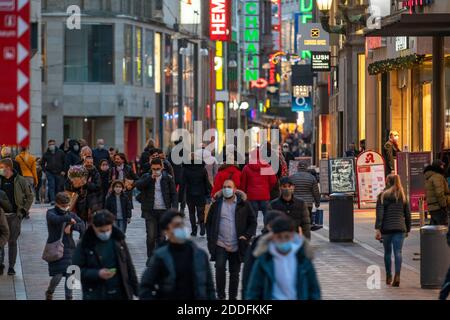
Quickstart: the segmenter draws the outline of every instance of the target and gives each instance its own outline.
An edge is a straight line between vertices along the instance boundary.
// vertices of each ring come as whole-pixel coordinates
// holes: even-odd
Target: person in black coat
[[[139,296],[141,300],[181,300],[185,301],[194,300],[215,300],[215,290],[210,265],[208,259],[208,255],[193,242],[188,240],[188,235],[184,226],[184,214],[174,210],[169,210],[161,217],[161,228],[167,236],[169,243],[157,249],[151,258],[145,271],[142,277]]]
[[[257,224],[256,217],[251,205],[246,199],[244,193],[237,191],[233,180],[226,180],[223,185],[222,195],[218,196],[217,201],[213,202],[210,208],[206,222],[207,236],[207,244],[211,257],[211,261],[215,261],[217,294],[219,299],[225,299],[226,265],[228,260],[230,277],[229,284],[229,300],[235,300],[237,296],[238,290],[240,269],[250,242],[256,232]]]
[[[80,164],[81,160],[80,154],[80,150],[81,150],[79,142],[75,140],[70,140],[69,143],[69,151],[67,152],[65,157],[64,172],[67,173],[71,166],[74,166]]]
[[[141,169],[140,171],[139,171],[141,175],[144,173],[148,172],[148,168],[150,161],[151,151],[156,148],[155,143],[156,142],[152,139],[149,139],[147,142],[146,146],[140,157],[140,161],[139,165]],[[146,171],[143,170],[146,169]]]
[[[87,186],[86,184],[87,192],[87,203],[90,210],[94,213],[99,210],[103,209],[104,205],[102,198],[102,183],[100,175],[94,164],[93,158],[90,156],[86,156],[83,162],[84,167],[88,170]]]
[[[295,222],[297,232],[301,232],[307,239],[311,239],[311,221],[308,208],[305,202],[301,199],[295,197],[293,193],[295,187],[292,181],[289,177],[284,177],[280,179],[280,197],[272,201],[269,206],[271,209],[281,211],[283,212]]]
[[[102,196],[102,203],[105,203],[106,199],[107,196],[110,190],[110,182],[111,184],[110,177],[110,170],[109,161],[106,159],[100,161],[99,170],[100,178],[101,182]]]
[[[48,187],[48,196],[52,206],[54,205],[55,199],[57,193],[63,191],[64,181],[65,170],[64,172],[66,154],[60,149],[56,147],[56,143],[55,140],[48,140],[48,147],[42,158],[41,166],[46,175],[47,179]]]
[[[83,296],[83,300],[133,300],[133,297],[138,295],[138,281],[136,273],[128,247],[125,241],[125,236],[119,229],[114,226],[115,219],[114,215],[106,210],[100,210],[93,218],[93,223],[86,231],[81,241],[76,248],[73,259],[73,264],[78,266],[81,271],[81,281]]]
[[[94,163],[97,168],[99,169],[100,167],[100,162],[105,159],[109,159],[109,153],[107,149],[105,148],[105,144],[103,139],[98,139],[97,142],[97,148],[96,148],[92,151],[92,155],[94,159]]]
[[[105,205],[105,209],[111,212],[116,217],[115,226],[118,227],[125,235],[127,226],[131,221],[132,213],[132,206],[128,196],[124,193],[125,187],[124,183],[119,180],[113,182],[111,186],[112,192],[107,196]]]
[[[185,164],[183,167],[183,176],[180,188],[180,194],[185,194],[185,200],[189,210],[189,215],[192,231],[191,236],[197,236],[197,225],[200,225],[200,236],[204,236],[206,232],[204,222],[204,218],[205,206],[210,195],[212,187],[211,186],[208,178],[208,174],[206,169],[204,163],[197,164],[193,163],[191,164]]]
[[[56,288],[62,279],[63,277],[68,278],[67,269],[72,263],[73,252],[76,246],[72,235],[74,230],[82,233],[84,229],[84,225],[79,217],[68,211],[69,207],[70,199],[68,195],[64,193],[58,193],[56,197],[56,204],[55,208],[48,210],[46,215],[48,231],[48,236],[47,243],[53,243],[61,239],[64,246],[64,250],[63,257],[59,260],[48,263],[49,275],[52,277],[46,292],[46,300],[53,300],[53,295]],[[72,291],[66,284],[65,286],[65,296],[66,300],[73,300]]]
[[[180,204],[180,212],[184,212],[186,206],[185,199],[185,195],[180,193],[180,189],[183,177],[183,164],[181,163],[175,163],[175,161],[172,157],[176,155],[176,151],[172,150],[169,150],[168,155],[168,161],[172,167],[173,168],[175,184],[178,191],[178,200]],[[174,142],[175,146],[178,146],[181,142],[182,144],[182,139],[180,136],[180,139]],[[178,154],[178,155],[182,160],[183,156],[183,149],[181,149]],[[178,147],[179,148],[182,146]],[[173,152],[174,154],[171,153]]]
[[[126,156],[122,153],[117,153],[119,154],[114,155],[114,164],[111,169],[111,172],[110,181],[114,181],[118,180],[125,181],[125,179],[136,180],[138,179],[137,175],[134,173],[132,168],[128,163]]]
[[[163,172],[163,167],[161,159],[153,159],[151,163],[151,173],[144,174],[135,184],[135,186],[140,192],[136,199],[141,203],[142,217],[146,220],[147,243],[147,254],[150,258],[155,247],[162,242],[162,233],[159,224],[159,220],[166,210],[177,207],[178,202],[175,184],[172,177],[165,172]]]

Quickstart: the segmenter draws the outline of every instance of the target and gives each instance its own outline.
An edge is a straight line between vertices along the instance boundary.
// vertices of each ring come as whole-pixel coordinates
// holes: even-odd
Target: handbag
[[[44,251],[42,255],[42,259],[49,263],[57,261],[61,259],[62,259],[64,252],[64,245],[62,240],[64,235],[64,230],[66,226],[64,223],[63,225],[60,238],[56,241],[51,243],[47,243],[45,246]]]

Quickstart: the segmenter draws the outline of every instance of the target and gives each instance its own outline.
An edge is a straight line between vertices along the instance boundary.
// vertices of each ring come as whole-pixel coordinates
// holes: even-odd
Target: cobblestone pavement
[[[328,238],[328,232],[326,227],[318,232],[313,233],[312,245],[315,253],[314,262],[321,286],[323,299],[338,300],[351,300],[360,299],[375,300],[382,299],[391,300],[402,299],[406,300],[413,299],[422,300],[437,299],[438,290],[424,290],[420,288],[420,278],[419,274],[420,262],[415,254],[419,251],[419,232],[415,228],[405,243],[404,252],[404,263],[400,288],[387,287],[384,283],[384,268],[382,252],[382,245],[373,239],[374,211],[356,211],[355,216],[355,243],[329,243]],[[47,265],[41,258],[42,251],[46,240],[47,234],[45,215],[48,206],[41,205],[32,207],[31,220],[24,220],[20,240],[20,264],[16,265],[17,277],[0,276],[0,300],[43,300],[49,280]],[[127,232],[128,242],[136,269],[140,278],[144,270],[146,259],[145,232],[145,225],[140,217],[139,205],[137,204],[133,214],[133,218]],[[381,273],[381,288],[372,290],[367,288],[367,281],[370,275],[367,271],[368,266],[379,266]],[[55,299],[59,300],[64,298],[63,280],[55,293]],[[201,247],[206,248],[206,239],[202,237],[195,240]],[[81,293],[77,289],[74,293],[74,299],[81,299]],[[327,205],[324,205],[325,213],[325,223],[327,226]],[[262,225],[262,219],[260,214],[258,233]]]

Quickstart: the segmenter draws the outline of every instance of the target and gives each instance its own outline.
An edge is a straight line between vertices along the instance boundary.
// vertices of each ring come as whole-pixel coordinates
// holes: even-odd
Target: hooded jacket
[[[100,241],[96,235],[93,228],[89,227],[77,247],[73,257],[73,264],[79,266],[81,270],[81,281],[84,300],[102,300],[107,299],[105,287],[105,281],[99,277],[99,271],[104,268],[102,264],[101,258],[98,253],[96,247]],[[116,271],[120,274],[124,292],[129,300],[138,295],[138,281],[135,270],[129,250],[125,241],[125,236],[120,230],[113,226],[111,238],[115,244],[115,250],[117,258],[118,270]]]
[[[69,143],[69,150],[67,153],[65,158],[64,171],[67,175],[67,173],[71,166],[77,165],[80,164],[81,160],[80,153],[81,148],[79,143],[75,140],[70,140]],[[75,152],[74,147],[76,145],[78,145],[79,150]]]
[[[262,162],[258,160],[258,162],[254,164],[249,164],[245,166],[242,172],[241,178],[240,189],[246,193],[249,201],[268,201],[272,198],[270,196],[271,189],[275,186],[277,182],[277,178],[270,165]],[[270,171],[273,173],[267,174],[263,171]]]
[[[231,179],[233,180],[237,189],[241,188],[240,187],[241,177],[241,172],[237,166],[229,164],[224,164],[219,167],[218,172],[215,177],[213,187],[211,192],[211,196],[213,196],[222,189],[223,185],[223,184],[226,180]]]
[[[273,289],[275,281],[274,259],[273,255],[270,251],[270,240],[272,235],[270,233],[260,238],[258,242],[253,254],[256,259],[253,266],[245,296],[245,300],[273,300]],[[296,253],[297,263],[297,273],[296,282],[297,300],[319,300],[321,296],[320,286],[316,274],[312,261],[313,257],[312,251],[307,241],[303,241],[301,246]]]
[[[448,185],[446,180],[444,176],[444,171],[439,167],[430,165],[426,167],[424,171],[425,181],[426,199],[429,212],[430,211],[434,211],[442,209],[447,207],[450,202],[450,193]]]

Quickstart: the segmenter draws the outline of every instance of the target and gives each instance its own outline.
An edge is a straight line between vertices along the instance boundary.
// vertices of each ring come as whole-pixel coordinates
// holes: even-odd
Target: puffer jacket
[[[249,164],[245,166],[242,172],[241,178],[240,189],[246,193],[249,201],[268,201],[271,199],[270,194],[271,190],[277,184],[277,179],[275,174],[269,164],[259,161],[254,164]],[[265,170],[266,171],[273,172],[270,174],[266,174]]]
[[[213,196],[222,189],[223,185],[223,183],[227,180],[231,178],[234,182],[238,190],[240,187],[241,176],[241,172],[237,166],[228,164],[224,164],[219,167],[218,172],[215,177],[213,186],[211,194],[211,196]]]
[[[429,212],[439,210],[442,208],[446,208],[450,202],[450,193],[448,185],[446,180],[444,176],[444,171],[439,167],[433,166],[431,165],[426,167],[424,171],[425,181],[426,199]]]
[[[34,180],[35,187],[38,183],[38,178],[36,164],[36,158],[28,152],[27,151],[23,151],[18,154],[15,159],[19,165],[23,176],[26,177],[32,177]]]
[[[382,204],[381,195],[377,198],[376,211],[376,218],[375,229],[380,230],[382,234],[395,233],[397,232],[408,233],[411,231],[411,215],[408,203],[401,200],[397,200],[393,195],[387,195],[386,194]]]

